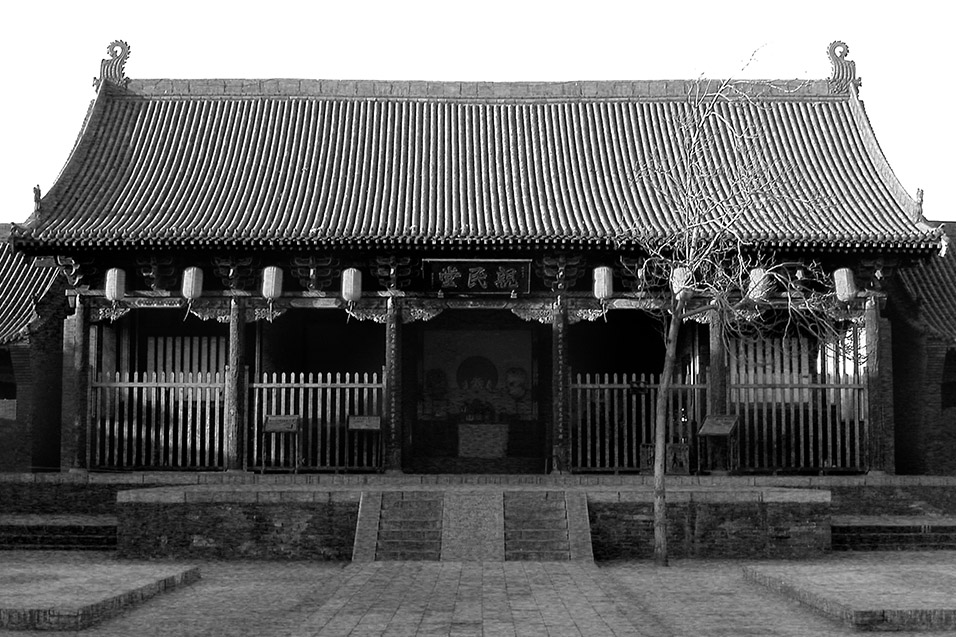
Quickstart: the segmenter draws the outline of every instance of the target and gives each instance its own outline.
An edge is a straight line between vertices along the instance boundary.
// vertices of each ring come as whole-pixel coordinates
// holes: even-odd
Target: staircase
[[[567,509],[564,491],[505,491],[504,496],[504,510],[505,560],[564,561],[571,559]]]
[[[113,516],[103,515],[60,515],[9,514],[0,516],[0,550],[115,550],[117,542],[117,522]]]
[[[908,550],[915,551],[938,550],[956,550],[956,517],[906,516],[834,516],[831,521],[831,545],[833,551],[891,551]]]
[[[443,510],[443,492],[411,491],[413,492],[384,492],[381,496],[382,500],[375,554],[375,560],[403,560],[418,561],[429,560],[438,561],[441,557],[442,518]]]

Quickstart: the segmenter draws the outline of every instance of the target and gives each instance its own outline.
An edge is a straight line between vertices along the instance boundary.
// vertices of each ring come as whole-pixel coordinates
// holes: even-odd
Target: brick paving
[[[395,637],[404,636],[511,637],[739,636],[743,635],[818,636],[856,635],[856,631],[791,600],[743,579],[742,562],[687,560],[662,569],[649,563],[615,563],[598,566],[577,562],[377,562],[352,564],[308,562],[198,562],[203,578],[191,586],[169,592],[104,623],[75,634],[92,637],[147,636],[273,636]],[[948,564],[956,573],[956,552],[928,554],[842,554],[816,562],[836,580],[842,571],[901,571],[908,565]],[[0,553],[0,579],[6,565],[54,564],[102,567],[115,559],[110,553],[13,552]],[[23,636],[23,631],[0,631],[3,637]],[[780,562],[748,562],[752,564],[783,566]],[[956,637],[956,631],[932,634]]]

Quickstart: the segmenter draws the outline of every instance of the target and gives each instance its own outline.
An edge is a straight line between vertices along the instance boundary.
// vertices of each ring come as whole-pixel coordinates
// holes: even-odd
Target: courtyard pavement
[[[812,573],[815,586],[838,589],[851,573],[855,594],[866,603],[868,593],[885,604],[913,604],[926,595],[919,573],[933,572],[926,585],[942,590],[935,603],[956,609],[956,552],[908,553],[832,554],[821,560],[796,562],[685,560],[664,568],[642,562],[595,564],[578,562],[376,562],[361,564],[302,562],[144,562],[156,566],[199,567],[201,580],[151,599],[99,625],[71,634],[90,636],[319,636],[338,637],[461,636],[557,637],[646,636],[830,636],[858,634],[856,630],[780,594],[745,579],[743,567],[771,569],[778,574],[792,565],[798,574]],[[85,573],[90,580],[111,566],[130,566],[107,552],[4,551],[0,553],[0,605],[14,583],[4,577],[4,570],[55,567]],[[0,630],[3,637],[29,633]],[[932,633],[956,637],[956,630]]]

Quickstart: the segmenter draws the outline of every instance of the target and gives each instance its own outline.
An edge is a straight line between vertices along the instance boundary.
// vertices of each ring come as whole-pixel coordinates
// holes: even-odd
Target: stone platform
[[[450,559],[493,559],[501,554],[496,545],[504,535],[502,502],[517,494],[550,493],[566,501],[569,559],[650,559],[653,552],[653,488],[648,484],[585,477],[505,476],[416,476],[345,476],[307,481],[311,476],[297,476],[290,480],[181,485],[122,490],[117,495],[118,547],[122,556],[138,558],[217,559],[251,558],[348,560],[362,554],[367,561],[378,533],[383,494],[438,494],[449,514],[435,517],[442,540],[441,554]],[[671,553],[676,557],[757,557],[788,558],[818,555],[830,549],[829,490],[769,486],[700,484],[672,486],[667,493]],[[463,533],[480,528],[488,532],[469,546]]]
[[[82,630],[114,616],[155,596],[201,579],[198,568],[173,565],[120,563],[109,559],[100,558],[98,562],[80,562],[38,563],[34,560],[20,561],[14,553],[7,553],[0,568],[0,628],[19,630]]]
[[[920,553],[908,552],[897,554],[883,553],[864,556],[857,555],[852,559],[834,559],[797,564],[764,564],[744,567],[743,572],[746,579],[808,606],[855,629],[864,630],[921,631],[956,630],[956,560],[951,552]]]

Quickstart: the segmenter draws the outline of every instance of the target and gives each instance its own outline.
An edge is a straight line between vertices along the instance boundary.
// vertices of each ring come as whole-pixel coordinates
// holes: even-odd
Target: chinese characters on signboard
[[[460,294],[464,295],[479,294],[503,294],[511,296],[528,293],[530,288],[530,261],[480,260],[427,260],[425,263],[431,288],[441,294]]]

